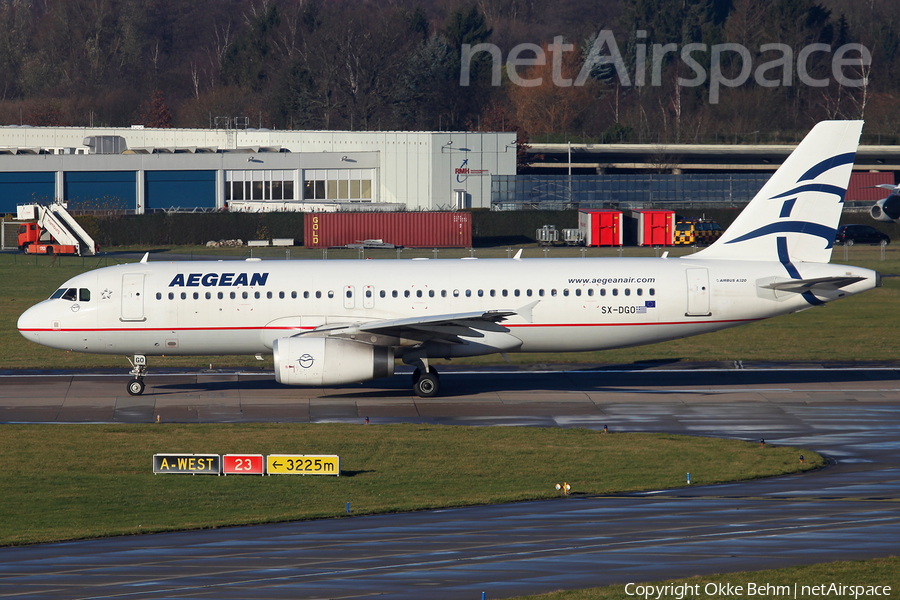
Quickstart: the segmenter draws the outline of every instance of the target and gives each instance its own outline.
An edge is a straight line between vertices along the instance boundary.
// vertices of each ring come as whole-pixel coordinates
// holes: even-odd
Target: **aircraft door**
[[[343,305],[345,309],[353,309],[355,305],[355,291],[354,286],[344,286],[343,293]]]
[[[708,270],[704,268],[690,268],[686,270],[688,296],[687,301],[687,311],[684,316],[711,316],[710,308],[709,279]]]
[[[374,288],[370,285],[365,285],[363,291],[363,297],[364,307],[368,309],[374,308],[375,292]]]
[[[122,284],[121,315],[121,321],[145,321],[144,310],[144,274],[138,273],[127,273],[123,275]]]

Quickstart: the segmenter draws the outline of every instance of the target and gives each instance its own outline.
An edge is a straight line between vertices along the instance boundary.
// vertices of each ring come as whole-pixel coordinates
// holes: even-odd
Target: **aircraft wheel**
[[[430,368],[430,372],[421,374],[417,381],[413,384],[413,389],[416,394],[421,397],[434,397],[439,393],[440,387],[440,382],[437,372]]]
[[[849,246],[853,246],[854,244],[854,240],[850,239],[852,240],[847,240],[846,245]]]
[[[140,379],[137,378],[130,381],[127,386],[127,390],[130,395],[135,396],[139,396],[144,392],[145,386],[144,382]]]

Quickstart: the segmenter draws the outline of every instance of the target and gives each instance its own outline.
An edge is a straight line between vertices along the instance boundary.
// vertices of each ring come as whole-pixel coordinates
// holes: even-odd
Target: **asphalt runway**
[[[900,368],[889,365],[856,368],[731,364],[716,368],[624,370],[583,367],[536,370],[462,369],[441,373],[444,396],[430,400],[414,397],[404,376],[359,385],[317,389],[285,388],[260,373],[201,372],[149,374],[144,397],[127,396],[125,375],[56,373],[0,374],[0,420],[7,422],[154,422],[251,422],[256,421],[341,422],[420,422],[473,425],[528,425],[680,433],[757,440],[814,449],[831,458],[834,465],[814,473],[717,486],[703,486],[597,498],[576,495],[551,501],[109,539],[0,549],[0,595],[27,598],[357,598],[379,595],[391,598],[492,598],[594,586],[900,554]]]

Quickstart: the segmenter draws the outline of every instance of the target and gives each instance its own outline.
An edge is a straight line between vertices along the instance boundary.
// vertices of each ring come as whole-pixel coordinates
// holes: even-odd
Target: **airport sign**
[[[222,466],[224,475],[264,475],[264,466],[263,455],[259,454],[246,455],[234,454],[227,454],[222,457]]]
[[[340,457],[336,455],[288,455],[268,455],[266,468],[269,475],[278,474],[321,475],[340,475]]]
[[[219,475],[221,471],[221,463],[220,456],[216,454],[154,454],[153,459],[153,474],[200,474]]]

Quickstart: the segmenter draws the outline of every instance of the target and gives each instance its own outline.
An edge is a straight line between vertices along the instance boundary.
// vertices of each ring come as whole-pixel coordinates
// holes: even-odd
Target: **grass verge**
[[[558,497],[554,484],[568,482],[576,494],[597,494],[684,486],[688,471],[694,485],[762,477],[818,468],[825,461],[815,452],[738,441],[660,434],[608,434],[582,429],[321,424],[242,424],[220,425],[5,425],[0,443],[0,458],[4,508],[0,513],[0,546],[235,525],[345,516],[348,501],[353,515],[385,513]],[[155,453],[340,454],[342,477],[289,476],[202,476],[152,475],[151,457]]]

